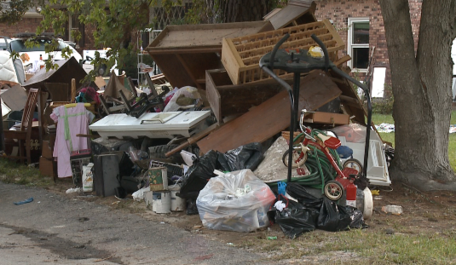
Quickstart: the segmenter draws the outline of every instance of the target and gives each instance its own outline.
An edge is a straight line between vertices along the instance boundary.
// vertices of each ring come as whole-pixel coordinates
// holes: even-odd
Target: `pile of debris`
[[[299,123],[309,129],[304,138],[298,132],[292,137],[302,141],[297,156],[288,161],[290,135],[287,131],[292,116],[289,94],[279,83],[260,68],[259,62],[286,34],[291,37],[280,46],[287,51],[306,51],[317,45],[311,35],[317,36],[327,48],[329,60],[340,69],[350,56],[339,57],[339,52],[346,47],[329,20],[317,21],[314,15],[315,3],[291,1],[287,7],[271,12],[264,21],[218,24],[169,26],[145,49],[163,73],[151,76],[149,71],[140,72],[149,85],[147,91],[139,89],[131,78],[112,73],[109,78],[98,77],[93,83],[76,88],[86,73],[73,58],[59,63],[58,69],[47,72],[42,68],[22,86],[6,86],[2,91],[3,126],[16,134],[9,137],[26,140],[11,141],[5,137],[5,152],[10,157],[39,163],[41,173],[55,178],[70,177],[80,192],[94,192],[99,196],[116,196],[123,199],[130,194],[136,199],[144,199],[157,214],[186,210],[187,214],[199,214],[204,226],[208,228],[237,231],[250,231],[269,225],[269,220],[278,223],[286,234],[293,238],[304,232],[318,228],[333,231],[363,226],[363,218],[369,218],[372,212],[372,202],[368,184],[388,186],[390,182],[382,142],[373,125],[369,141],[365,143],[367,112],[348,80],[333,71],[313,70],[299,76],[298,111],[306,110]],[[293,74],[276,68],[275,74],[286,83],[293,84]],[[336,177],[348,175],[353,173],[354,179],[333,182]],[[287,184],[287,172],[291,170],[293,178]],[[33,124],[33,110],[36,103],[36,124]],[[315,144],[308,144],[303,139],[315,139]],[[366,176],[362,176],[362,167],[367,167]],[[20,111],[22,118],[16,118],[13,114]],[[370,147],[368,154],[364,153],[366,144]],[[356,161],[353,166],[347,166],[348,161]],[[367,155],[367,166],[361,163]],[[355,178],[369,181],[356,182]]]

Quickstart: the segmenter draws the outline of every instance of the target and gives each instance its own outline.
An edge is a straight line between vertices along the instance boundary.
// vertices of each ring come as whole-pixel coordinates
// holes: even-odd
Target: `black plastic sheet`
[[[287,184],[286,190],[289,195],[297,200],[306,207],[320,209],[322,204],[323,199],[321,197],[319,198],[316,197],[309,192],[307,188],[299,184],[294,182],[291,182]]]
[[[218,151],[211,150],[193,162],[193,164],[184,175],[181,190],[177,195],[182,198],[192,199],[196,199],[198,197],[199,191],[203,189],[207,183],[209,179],[215,176],[214,172],[213,174],[214,169],[220,168],[217,163],[217,159],[219,155]]]
[[[340,231],[347,230],[352,220],[349,214],[346,206],[341,206],[325,197],[323,197],[323,202],[321,206],[320,211],[318,218],[317,228],[323,230],[336,232],[334,231]]]
[[[302,234],[306,232],[312,231],[316,229],[317,221],[319,215],[318,210],[311,208],[306,208],[301,204],[294,201],[290,200],[283,203],[288,203],[287,207],[281,211],[275,209],[275,218],[274,216],[275,223],[277,223],[285,235],[292,239],[296,238]]]
[[[253,142],[255,143],[250,143],[228,151],[219,158],[219,161],[226,171],[235,171],[245,169],[250,169],[254,171],[260,163],[263,160],[264,156],[261,143]]]

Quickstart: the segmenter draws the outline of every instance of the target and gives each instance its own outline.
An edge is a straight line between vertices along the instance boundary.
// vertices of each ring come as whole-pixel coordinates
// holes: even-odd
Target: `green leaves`
[[[14,24],[21,20],[22,17],[29,8],[30,7],[32,7],[33,1],[31,0],[11,0],[7,2],[6,0],[0,0],[0,23],[6,23],[10,25]]]

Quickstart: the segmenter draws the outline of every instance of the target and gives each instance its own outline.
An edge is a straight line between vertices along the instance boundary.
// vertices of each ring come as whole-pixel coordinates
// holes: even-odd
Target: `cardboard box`
[[[335,125],[344,125],[349,124],[350,120],[350,116],[347,114],[334,113],[324,112],[317,112],[313,113],[310,113],[306,115],[304,119],[304,123],[319,123]]]
[[[50,140],[43,140],[42,143],[42,157],[47,158],[45,159],[52,160],[53,158],[53,147],[51,145]]]
[[[57,177],[57,162],[52,159],[46,159],[45,157],[41,156],[39,160],[39,168],[41,175],[46,176],[53,177],[53,178]]]

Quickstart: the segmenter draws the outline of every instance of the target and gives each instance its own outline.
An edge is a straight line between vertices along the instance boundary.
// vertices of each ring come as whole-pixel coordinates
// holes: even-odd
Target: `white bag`
[[[83,166],[83,174],[82,178],[83,182],[83,192],[91,192],[93,189],[93,176],[92,167],[95,165],[92,163],[87,164],[89,165]]]
[[[227,173],[221,176],[211,178],[206,185],[200,192],[196,202],[200,218],[204,226],[211,229],[241,232],[249,232],[259,228],[267,226],[270,223],[266,213],[276,198],[273,192],[264,182],[257,178],[250,169],[246,169]]]

